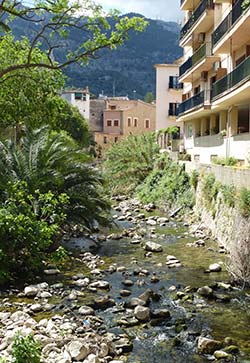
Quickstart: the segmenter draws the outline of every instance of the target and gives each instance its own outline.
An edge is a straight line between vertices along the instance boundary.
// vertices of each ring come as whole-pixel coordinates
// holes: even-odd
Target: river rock
[[[146,307],[143,306],[139,306],[139,305],[135,308],[134,312],[134,316],[140,321],[148,321],[150,318],[150,309]]]
[[[206,286],[204,286],[200,288],[197,291],[197,292],[200,296],[207,297],[211,297],[213,295],[213,291],[210,287]]]
[[[35,313],[38,312],[40,312],[42,309],[42,305],[38,303],[36,304],[31,305],[30,310]]]
[[[110,289],[110,285],[108,281],[100,280],[98,281],[96,281],[90,284],[89,287],[91,288],[95,288],[107,290]]]
[[[129,279],[122,281],[122,283],[125,287],[126,286],[130,287],[134,285],[134,282],[131,280],[127,280]]]
[[[203,337],[199,337],[198,342],[198,351],[203,354],[213,354],[214,352],[222,347],[222,343],[219,341]]]
[[[169,219],[165,217],[159,217],[157,220],[158,223],[161,224],[165,224],[169,222]]]
[[[99,363],[101,362],[97,355],[93,354],[89,354],[89,355],[84,361],[84,363]]]
[[[82,278],[84,279],[79,279],[74,282],[74,285],[81,288],[83,287],[87,287],[90,282],[89,278]]]
[[[68,351],[71,357],[74,361],[80,361],[84,359],[88,356],[90,352],[90,348],[86,343],[85,341],[81,340],[72,340],[67,347],[67,351]]]
[[[165,309],[155,309],[154,311],[153,309],[152,316],[154,318],[164,319],[169,319],[171,316],[169,310]]]
[[[125,297],[126,297],[131,295],[131,291],[129,290],[120,290],[120,296]]]
[[[145,245],[145,249],[146,251],[155,252],[162,252],[163,250],[162,246],[161,245],[154,242],[149,241],[148,242],[147,241]]]
[[[33,298],[34,297],[38,294],[39,290],[36,286],[29,286],[25,287],[24,291],[24,295],[27,297]]]
[[[94,309],[99,309],[104,310],[115,305],[115,301],[112,299],[107,295],[99,297],[98,297],[94,299]]]
[[[146,305],[146,301],[139,298],[134,297],[134,298],[131,299],[128,305],[129,307],[134,308],[137,306],[144,306]]]
[[[80,314],[85,316],[89,315],[93,315],[95,314],[94,309],[88,306],[81,306],[78,311],[79,313]]]
[[[209,271],[212,272],[220,272],[222,269],[221,265],[217,263],[213,263],[215,264],[211,264],[209,267]]]
[[[213,353],[213,354],[215,358],[219,360],[222,359],[228,359],[232,358],[232,355],[222,350],[218,350]]]
[[[132,351],[133,347],[133,343],[127,338],[121,338],[118,340],[114,341],[115,348],[118,350],[120,350],[124,353],[127,353]]]
[[[45,271],[44,269],[44,274],[47,275],[55,275],[60,274],[60,270],[58,269],[46,269]]]

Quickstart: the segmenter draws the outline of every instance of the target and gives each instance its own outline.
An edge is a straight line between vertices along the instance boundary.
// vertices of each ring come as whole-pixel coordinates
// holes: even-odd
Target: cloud
[[[156,18],[164,20],[174,21],[178,21],[182,18],[179,8],[179,1],[174,0],[97,0],[106,10],[115,8],[119,10],[123,13],[135,12],[143,15],[150,18]]]

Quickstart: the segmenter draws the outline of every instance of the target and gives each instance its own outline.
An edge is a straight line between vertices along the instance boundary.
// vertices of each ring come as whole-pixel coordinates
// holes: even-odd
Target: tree
[[[148,103],[152,103],[155,99],[154,94],[151,92],[147,92],[144,98],[144,101]]]
[[[34,0],[29,7],[26,2],[17,0],[10,1],[0,0],[0,9],[2,26],[1,29],[6,28],[12,29],[12,22],[13,18],[17,17],[27,22],[35,24],[35,31],[30,33],[29,50],[22,59],[13,59],[12,63],[4,66],[0,65],[0,79],[6,80],[14,74],[18,74],[25,69],[43,68],[48,69],[58,70],[77,62],[86,66],[90,59],[97,56],[99,50],[106,48],[112,49],[121,44],[128,38],[128,32],[131,30],[142,31],[146,25],[146,20],[136,17],[130,18],[126,17],[118,18],[118,13],[115,11],[105,14],[101,6],[96,4],[90,0]],[[78,30],[80,34],[84,35],[82,43],[73,50],[69,51],[69,46],[67,42],[67,38],[69,34],[74,29]],[[58,48],[63,48],[65,56],[60,60],[56,57]],[[37,58],[37,53],[42,48],[46,55],[46,59],[41,60]],[[110,23],[115,17],[116,21],[114,30],[111,30]]]
[[[153,169],[155,161],[159,153],[159,148],[156,142],[155,134],[146,133],[142,135],[134,136],[130,136],[126,139],[121,141],[120,143],[114,144],[108,151],[106,155],[107,159],[105,163],[105,169],[110,186],[113,193],[121,193],[134,192],[135,188],[144,180]]]
[[[67,222],[80,222],[87,228],[92,228],[96,223],[105,224],[107,223],[106,213],[109,209],[109,204],[106,199],[102,196],[102,188],[104,181],[99,172],[92,168],[87,163],[89,159],[72,139],[63,132],[51,132],[49,128],[45,126],[35,130],[27,130],[26,133],[17,144],[10,141],[0,142],[0,200],[6,200],[6,190],[8,183],[14,183],[18,181],[24,181],[27,185],[31,196],[38,190],[42,193],[52,192],[56,196],[66,192],[69,198],[69,202],[65,207],[64,212],[67,216]]]

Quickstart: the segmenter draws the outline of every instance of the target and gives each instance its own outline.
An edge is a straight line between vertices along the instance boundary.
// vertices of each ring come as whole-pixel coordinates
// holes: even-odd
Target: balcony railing
[[[195,10],[187,22],[183,27],[181,30],[180,35],[180,39],[181,39],[186,35],[196,22],[207,9],[213,9],[214,7],[213,0],[202,0],[199,5]]]
[[[184,113],[195,108],[204,104],[205,100],[205,91],[201,91],[201,92],[190,98],[180,104],[177,111],[178,115],[179,116]]]
[[[250,79],[250,57],[248,57],[241,63],[230,73],[219,80],[213,84],[212,93],[212,97],[213,99],[219,96],[225,92],[230,90],[241,82],[245,80]]]
[[[234,6],[233,7],[231,11],[215,30],[212,35],[212,40],[213,48],[220,40],[231,28],[234,24],[241,16],[244,12],[244,10],[242,7],[243,0],[238,0]]]
[[[185,63],[184,62],[180,68],[180,76],[181,76],[186,73],[186,72],[192,68],[197,64],[203,59],[207,56],[211,56],[212,53],[211,48],[211,44],[210,42],[203,44]]]
[[[183,83],[181,83],[178,81],[178,77],[176,76],[170,76],[169,79],[169,89],[172,89],[179,90],[183,89]]]

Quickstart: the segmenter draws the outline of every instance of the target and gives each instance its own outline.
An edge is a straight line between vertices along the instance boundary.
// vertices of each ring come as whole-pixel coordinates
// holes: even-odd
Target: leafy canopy
[[[73,63],[79,63],[85,65],[93,58],[97,55],[99,50],[106,48],[112,49],[123,43],[128,37],[129,30],[143,31],[147,23],[144,19],[136,17],[130,18],[126,17],[118,18],[118,14],[115,10],[105,15],[101,6],[90,0],[36,0],[27,4],[27,2],[16,0],[10,1],[0,0],[1,27],[2,31],[11,31],[13,26],[12,21],[15,17],[20,18],[27,22],[35,24],[34,32],[31,27],[29,46],[29,51],[20,59],[15,59],[9,64],[1,68],[0,73],[0,79],[6,79],[13,72],[21,71],[25,69],[43,68],[48,69],[61,69]],[[83,41],[72,50],[69,49],[67,38],[70,32],[75,29],[84,35]],[[63,48],[65,56],[60,60],[56,58],[58,48]],[[36,55],[42,48],[46,55],[46,59],[41,59]],[[110,21],[115,18],[116,20],[115,28],[111,31]]]

